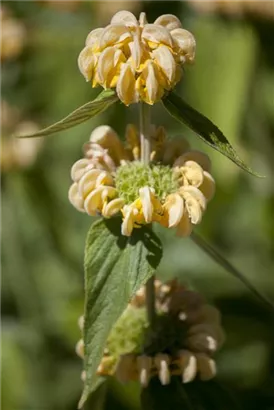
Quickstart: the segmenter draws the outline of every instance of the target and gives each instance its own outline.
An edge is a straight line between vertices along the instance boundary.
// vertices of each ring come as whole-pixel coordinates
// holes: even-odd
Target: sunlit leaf
[[[165,107],[170,114],[180,122],[186,125],[190,128],[206,143],[210,146],[224,155],[231,160],[241,168],[249,173],[258,177],[262,177],[250,169],[241,159],[224,135],[221,130],[206,117],[197,111],[185,102],[177,95],[173,92],[171,92],[162,100]]]
[[[96,378],[96,371],[100,361],[109,332],[126,307],[129,301],[140,287],[153,275],[161,259],[162,253],[161,243],[149,228],[135,229],[131,237],[121,236],[121,218],[113,218],[109,220],[99,220],[92,225],[87,237],[85,253],[85,291],[86,295],[85,308],[85,323],[84,328],[86,380],[83,394],[78,407],[82,407],[94,385]]]
[[[29,135],[21,135],[16,137],[23,138],[29,138],[47,136],[73,127],[88,120],[93,117],[103,112],[118,100],[116,93],[112,89],[108,89],[103,91],[93,100],[80,107],[68,115],[68,116],[54,124],[39,131]]]
[[[256,295],[259,300],[264,303],[269,310],[269,307],[273,313],[274,311],[274,304],[265,296],[251,283],[249,281],[245,276],[245,275],[238,270],[215,249],[196,233],[192,232],[191,238],[196,244],[198,246],[214,260],[220,265],[228,272],[234,276],[238,279],[255,295]]]

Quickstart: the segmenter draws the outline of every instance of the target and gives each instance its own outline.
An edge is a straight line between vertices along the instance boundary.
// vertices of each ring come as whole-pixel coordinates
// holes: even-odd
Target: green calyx
[[[115,184],[118,191],[119,197],[124,199],[126,204],[130,204],[140,197],[139,192],[140,188],[147,186],[154,189],[157,198],[163,201],[167,195],[177,191],[178,187],[179,187],[178,180],[174,175],[172,167],[157,164],[145,165],[137,161],[119,167],[116,172],[115,180]]]

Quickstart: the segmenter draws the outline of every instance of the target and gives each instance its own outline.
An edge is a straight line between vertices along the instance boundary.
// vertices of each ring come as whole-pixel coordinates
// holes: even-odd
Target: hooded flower
[[[172,89],[181,78],[183,65],[194,61],[196,44],[193,35],[184,29],[176,16],[170,14],[159,16],[152,25],[147,22],[145,13],[140,13],[139,22],[132,13],[127,11],[120,11],[114,15],[109,25],[104,28],[98,28],[90,32],[86,40],[85,48],[81,52],[78,59],[79,69],[87,81],[91,81],[93,87],[100,85],[106,88],[116,88],[117,94],[122,102],[127,105],[140,101],[144,101],[149,104],[153,104],[162,98],[166,90]]]
[[[151,134],[152,148],[150,165],[145,165],[140,162],[140,146],[139,133],[133,125],[128,125],[126,131],[126,144],[122,143],[113,129],[107,126],[100,126],[93,131],[89,141],[84,147],[85,157],[74,164],[71,171],[73,183],[69,191],[69,198],[75,208],[92,216],[99,214],[107,219],[119,213],[123,218],[121,230],[123,235],[130,236],[134,228],[138,228],[156,221],[165,227],[171,228],[176,227],[179,236],[190,236],[193,226],[200,223],[208,202],[214,196],[215,186],[214,180],[210,173],[210,160],[206,155],[198,151],[190,150],[187,141],[181,138],[166,141],[164,128],[151,126]]]
[[[213,355],[222,345],[224,341],[224,333],[221,326],[220,313],[215,307],[207,304],[202,296],[198,293],[187,289],[176,281],[165,284],[157,280],[155,286],[157,320],[155,329],[152,337],[147,331],[148,326],[145,306],[146,292],[145,287],[140,288],[112,330],[108,338],[103,357],[97,370],[97,374],[106,376],[115,375],[122,383],[131,380],[139,380],[142,386],[147,386],[151,377],[157,375],[163,385],[169,384],[171,375],[181,375],[183,383],[188,383],[198,377],[202,380],[208,380],[214,377],[216,373],[216,367]],[[76,350],[77,354],[82,358],[84,357],[84,344],[82,339],[77,343]],[[83,331],[83,318],[81,318],[80,327]]]

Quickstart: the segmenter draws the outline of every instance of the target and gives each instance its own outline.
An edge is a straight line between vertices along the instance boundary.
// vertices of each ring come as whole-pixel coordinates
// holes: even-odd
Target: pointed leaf
[[[25,135],[17,136],[19,138],[29,138],[47,136],[73,127],[103,112],[119,99],[116,94],[112,89],[108,89],[103,91],[93,100],[80,107],[68,115],[68,116],[54,124],[50,125],[50,126],[39,131],[29,135]]]
[[[249,281],[244,275],[244,274],[239,271],[227,260],[215,249],[196,233],[192,232],[191,237],[194,243],[198,246],[214,260],[220,265],[227,271],[242,282],[252,293],[256,295],[258,299],[265,304],[268,309],[272,309],[271,310],[273,314],[274,308],[274,304],[265,296],[251,283]]]
[[[175,118],[180,122],[186,125],[190,128],[206,143],[210,146],[224,155],[231,160],[241,168],[249,173],[258,177],[263,177],[254,172],[241,160],[236,152],[224,135],[221,130],[202,114],[197,111],[181,99],[179,96],[172,92],[170,92],[162,101],[169,114]]]
[[[107,338],[112,327],[125,309],[129,301],[140,287],[153,275],[161,259],[162,251],[160,240],[147,228],[135,229],[131,237],[121,236],[121,218],[111,218],[113,219],[96,221],[91,227],[87,237],[85,253],[85,291],[86,295],[85,306],[85,323],[84,327],[85,359],[86,380],[83,394],[79,404],[79,408],[84,404],[96,380],[96,371],[101,359]]]

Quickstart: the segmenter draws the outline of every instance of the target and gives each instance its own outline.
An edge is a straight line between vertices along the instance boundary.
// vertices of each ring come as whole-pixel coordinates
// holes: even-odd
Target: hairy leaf
[[[251,283],[249,281],[244,275],[244,274],[239,271],[227,260],[215,249],[197,234],[192,231],[191,238],[193,241],[198,246],[214,260],[226,270],[242,282],[252,293],[256,295],[259,300],[261,300],[267,308],[274,312],[274,304],[270,301]]]
[[[29,135],[25,135],[17,136],[19,138],[29,138],[47,136],[73,127],[103,112],[119,99],[116,94],[112,89],[108,89],[103,91],[93,100],[80,107],[68,115],[68,116],[54,124],[41,130]]]
[[[185,102],[177,95],[173,92],[171,92],[162,100],[165,107],[170,114],[180,122],[186,125],[190,128],[206,143],[210,146],[224,155],[231,160],[241,168],[249,173],[258,177],[262,177],[260,175],[252,171],[241,159],[224,135],[221,130],[206,117],[197,111]]]
[[[103,353],[107,338],[112,327],[126,307],[129,301],[140,287],[153,275],[161,259],[162,253],[161,243],[148,227],[134,230],[131,237],[121,236],[121,218],[113,218],[113,219],[96,221],[91,227],[87,237],[85,253],[85,322],[84,326],[85,360],[86,380],[83,394],[78,407],[83,405],[93,387],[96,380],[96,371]]]

